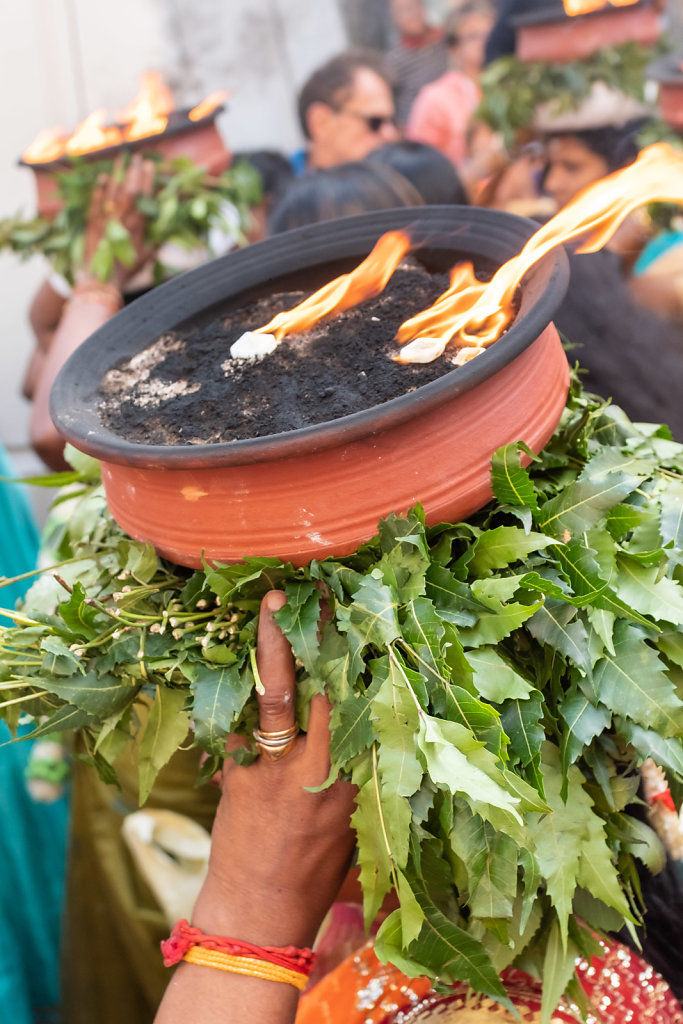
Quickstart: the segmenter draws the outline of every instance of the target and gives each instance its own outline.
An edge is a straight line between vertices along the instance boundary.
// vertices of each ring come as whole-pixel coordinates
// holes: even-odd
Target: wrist
[[[95,303],[107,306],[115,311],[123,307],[123,295],[119,288],[111,282],[104,282],[84,272],[76,274],[76,282],[71,294],[70,301],[78,304]]]
[[[305,899],[284,888],[268,889],[250,880],[241,885],[214,878],[209,874],[201,890],[193,911],[192,924],[206,932],[239,939],[260,945],[279,946],[312,946],[322,921]]]

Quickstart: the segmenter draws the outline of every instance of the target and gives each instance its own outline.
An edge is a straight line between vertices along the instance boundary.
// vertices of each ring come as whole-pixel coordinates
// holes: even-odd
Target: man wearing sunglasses
[[[351,50],[333,58],[311,75],[300,92],[298,105],[300,122],[307,141],[306,149],[294,155],[292,162],[297,173],[312,169],[328,168],[348,161],[362,159],[375,149],[387,142],[397,141],[398,135],[391,79],[380,55],[370,50]]]

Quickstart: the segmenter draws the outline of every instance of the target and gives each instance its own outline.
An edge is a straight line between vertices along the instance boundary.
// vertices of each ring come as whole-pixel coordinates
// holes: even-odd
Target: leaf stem
[[[377,755],[377,744],[373,741],[372,748],[372,757],[373,779],[379,818],[382,830],[385,846],[391,867],[391,873],[395,890],[398,893],[398,880],[396,870],[395,859],[391,850],[386,829],[382,808],[378,774]]]

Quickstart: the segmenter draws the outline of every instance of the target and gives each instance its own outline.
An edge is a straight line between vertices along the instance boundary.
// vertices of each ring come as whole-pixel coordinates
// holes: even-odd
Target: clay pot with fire
[[[274,556],[298,565],[327,555],[345,556],[374,534],[379,519],[422,502],[429,525],[466,517],[490,499],[490,457],[500,446],[519,441],[538,452],[552,435],[565,405],[569,367],[551,319],[566,289],[568,272],[562,243],[579,238],[583,252],[599,250],[633,209],[652,201],[683,201],[683,157],[664,143],[644,149],[635,163],[589,186],[535,233],[531,222],[496,211],[451,207],[390,210],[299,229],[230,254],[159,287],[119,313],[80,347],[63,369],[52,393],[52,415],[59,429],[78,449],[99,458],[112,516],[133,537],[151,542],[163,556],[182,565],[201,566],[204,559],[231,562],[251,555]],[[135,432],[119,414],[134,376],[140,388]],[[300,397],[284,422],[278,415],[297,389]],[[205,364],[208,350],[208,377],[199,381],[191,377],[196,364]],[[280,364],[280,348],[293,339],[291,363]],[[320,387],[328,362],[338,366],[331,384]],[[162,414],[180,408],[171,435]],[[321,339],[328,344],[313,373],[310,367]],[[334,404],[345,391],[355,393],[350,406]],[[400,274],[413,274],[401,297]],[[194,407],[191,429],[181,409]],[[384,371],[390,363],[403,379]],[[215,394],[222,377],[228,386]]]
[[[59,129],[42,131],[23,154],[20,163],[31,168],[34,174],[37,194],[37,211],[42,217],[53,218],[63,202],[56,193],[56,175],[70,168],[69,158],[110,159],[122,152],[140,150],[159,153],[170,160],[181,155],[210,170],[214,164],[224,166],[226,150],[215,123],[217,115],[222,111],[226,92],[214,93],[193,108],[175,109],[171,93],[157,73],[143,73],[140,93],[125,109],[117,114],[115,123],[108,123],[106,110],[100,109],[90,113],[69,137]]]
[[[388,231],[407,239],[373,275],[387,277],[409,248],[419,274],[443,274],[464,259],[486,276],[519,251],[534,230],[529,221],[489,211],[437,207],[386,211],[296,230],[225,256],[161,286],[128,307],[86,341],[64,368],[52,394],[52,415],[62,433],[80,449],[102,460],[102,473],[112,514],[132,537],[151,541],[162,555],[180,564],[200,567],[203,558],[229,563],[250,555],[270,555],[301,565],[312,558],[348,554],[376,532],[378,520],[392,511],[402,513],[421,501],[430,523],[463,518],[490,499],[490,456],[500,445],[521,439],[538,452],[550,437],[565,405],[569,367],[551,319],[567,285],[567,263],[562,251],[547,256],[532,269],[514,298],[512,322],[492,348],[461,366],[448,363],[427,384],[419,385],[419,367],[406,365],[406,391],[378,405],[369,395],[363,408],[330,420],[325,416],[325,396],[311,388],[311,423],[265,435],[206,443],[142,443],[116,432],[103,422],[102,382],[112,370],[119,371],[164,336],[190,335],[195,324],[226,317],[278,294],[312,290],[357,267]],[[220,378],[230,354],[225,342],[217,341],[213,357],[214,376]],[[362,322],[358,334],[371,347],[379,312]],[[271,403],[277,405],[287,386],[275,377],[270,387]],[[187,390],[187,382],[176,378],[170,389]],[[349,378],[359,375],[352,362],[346,367]],[[158,409],[152,402],[146,417],[154,420]],[[361,288],[346,296],[360,303]],[[220,405],[211,411],[211,419],[220,418]],[[377,365],[389,356],[378,350]],[[414,311],[407,304],[398,319]]]
[[[616,46],[631,41],[647,46],[655,44],[661,32],[659,15],[656,5],[648,0],[643,0],[614,6],[603,0],[564,0],[564,7],[558,4],[531,11],[514,19],[516,34],[516,55],[521,62],[544,61],[550,63],[565,63],[586,58],[607,47]]]

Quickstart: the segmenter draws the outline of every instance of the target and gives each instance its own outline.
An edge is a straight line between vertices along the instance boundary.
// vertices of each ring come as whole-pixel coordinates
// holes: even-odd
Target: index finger
[[[264,692],[257,692],[259,711],[259,727],[262,732],[281,732],[295,725],[295,674],[294,661],[291,646],[272,616],[287,603],[287,598],[283,591],[269,591],[262,600],[258,627],[256,659],[259,674]]]

